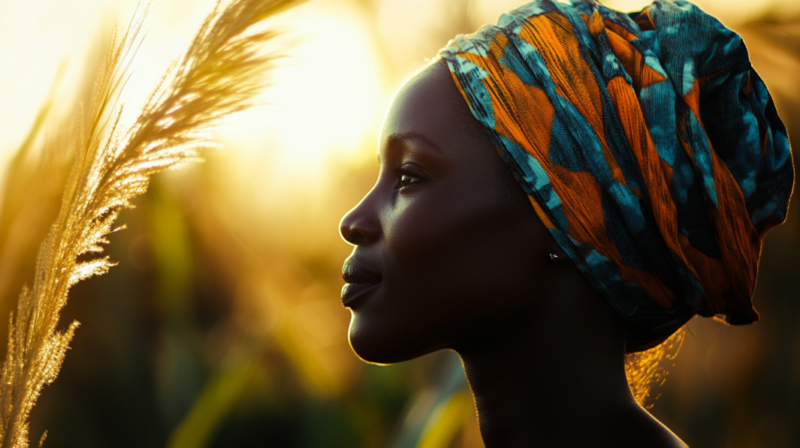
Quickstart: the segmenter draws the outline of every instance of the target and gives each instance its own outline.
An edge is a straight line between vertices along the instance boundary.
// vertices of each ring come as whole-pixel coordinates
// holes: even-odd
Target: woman
[[[662,343],[694,315],[716,316],[738,326],[759,318],[751,303],[762,239],[769,229],[784,221],[793,184],[793,171],[787,135],[764,84],[750,67],[745,46],[735,33],[687,2],[657,1],[640,13],[625,15],[588,0],[564,4],[539,0],[502,16],[498,24],[452,40],[438,58],[406,83],[393,100],[382,129],[379,147],[380,175],[374,187],[341,221],[341,236],[356,248],[343,266],[343,302],[352,312],[349,338],[354,351],[367,362],[396,363],[449,347],[461,356],[478,411],[481,432],[487,448],[541,446],[678,447],[686,444],[636,403],[625,378],[624,356]]]

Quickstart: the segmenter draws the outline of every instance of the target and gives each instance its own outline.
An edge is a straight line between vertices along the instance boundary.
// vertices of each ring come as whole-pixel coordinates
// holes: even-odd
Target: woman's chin
[[[354,353],[363,361],[372,364],[377,364],[386,365],[403,361],[406,359],[399,359],[392,354],[393,350],[384,343],[384,339],[376,335],[371,335],[364,331],[355,331],[351,322],[351,326],[348,337],[350,345]]]
[[[398,358],[393,356],[384,349],[384,350],[378,347],[374,347],[374,344],[367,344],[361,343],[358,339],[351,336],[350,338],[350,345],[354,353],[363,361],[370,364],[385,365],[389,365],[407,360],[408,359]]]
[[[388,334],[384,332],[372,331],[369,325],[359,325],[357,317],[352,317],[348,337],[350,345],[354,353],[363,361],[372,364],[387,365],[407,361],[427,353],[408,346],[409,339],[395,334]]]

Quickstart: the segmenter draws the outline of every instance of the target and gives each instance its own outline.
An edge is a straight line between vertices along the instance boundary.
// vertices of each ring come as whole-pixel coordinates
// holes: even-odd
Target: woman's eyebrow
[[[413,131],[394,133],[385,138],[385,145],[378,155],[378,162],[380,165],[383,157],[387,160],[398,160],[403,154],[411,152],[419,156],[429,158],[432,160],[448,159],[442,148],[435,143],[428,137],[421,133]]]
[[[414,141],[420,143],[429,148],[443,155],[442,149],[428,137],[423,134],[412,131],[409,132],[397,133],[390,135],[388,139],[389,146],[393,146],[399,143],[409,141]]]

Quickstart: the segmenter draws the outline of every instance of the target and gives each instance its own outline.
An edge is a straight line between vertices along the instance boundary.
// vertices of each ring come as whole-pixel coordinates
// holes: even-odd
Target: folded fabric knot
[[[457,36],[440,52],[473,114],[485,127],[548,230],[575,264],[629,325],[629,352],[649,348],[664,340],[695,314],[720,317],[732,324],[748,324],[759,318],[751,303],[763,237],[769,229],[784,221],[795,177],[787,134],[764,83],[751,66],[742,38],[688,1],[658,0],[639,13],[626,14],[608,8],[592,0],[572,0],[571,4],[537,0],[500,17],[497,26],[485,26],[474,34]]]

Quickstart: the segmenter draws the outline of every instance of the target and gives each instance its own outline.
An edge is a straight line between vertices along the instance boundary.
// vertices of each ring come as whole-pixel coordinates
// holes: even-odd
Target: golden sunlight
[[[12,0],[0,2],[0,68],[0,98],[4,99],[0,105],[0,166],[4,166],[6,160],[22,141],[55,80],[59,75],[61,85],[76,84],[83,74],[80,61],[92,44],[93,32],[101,21],[103,9],[101,0],[89,0],[81,2],[81,7],[75,7],[67,2],[46,1],[30,2]],[[65,95],[63,103],[70,103],[76,100],[75,95]]]
[[[341,304],[342,262],[354,249],[340,238],[341,218],[369,192],[381,170],[374,158],[382,122],[395,91],[457,34],[471,32],[531,0],[297,0],[297,5],[261,21],[257,12],[288,0],[0,0],[0,346],[5,346],[9,319],[24,284],[34,285],[25,298],[50,288],[62,308],[71,281],[116,265],[107,275],[81,283],[72,290],[62,316],[52,307],[14,313],[13,328],[29,328],[24,319],[35,315],[42,334],[57,335],[73,320],[82,322],[57,380],[44,389],[25,434],[16,431],[17,441],[30,436],[33,447],[47,429],[45,448],[88,446],[191,448],[264,445],[292,448],[311,447],[484,448],[473,402],[457,355],[444,350],[416,360],[385,367],[364,364],[347,343],[350,311]],[[707,319],[695,319],[664,347],[627,358],[636,397],[646,397],[652,415],[666,422],[691,445],[737,448],[800,446],[796,405],[800,382],[800,329],[798,322],[800,215],[794,210],[788,223],[766,237],[755,300],[764,320],[746,328],[726,327]],[[172,88],[175,109],[160,106],[136,145],[112,139],[93,172],[114,174],[91,178],[120,179],[121,189],[106,182],[67,188],[72,162],[90,153],[102,140],[78,137],[79,116],[91,122],[93,84],[108,92],[112,78],[96,83],[116,19],[120,35],[148,9],[134,58],[112,60],[128,78],[118,103],[126,108],[118,132],[129,130],[171,63],[197,44],[192,41],[216,3],[245,5],[219,25],[231,30],[249,22],[245,37],[267,29],[276,35],[239,47],[265,57],[252,73],[240,64],[234,78],[224,65],[204,64],[199,70],[215,83]],[[753,64],[767,84],[792,138],[800,134],[800,0],[689,0],[743,36]],[[51,228],[57,241],[85,241],[110,231],[105,219],[136,196],[134,209],[118,215],[126,230],[112,233],[103,249],[109,260],[66,252],[70,244],[53,244],[47,271],[36,263],[37,252]],[[198,151],[205,163],[154,176],[146,194],[143,181],[156,171],[193,156],[197,136],[210,137],[212,149]],[[204,127],[202,119],[235,97],[253,106]],[[62,360],[69,337],[48,338],[52,353],[28,350],[40,359]],[[655,0],[596,0],[615,10],[638,11]],[[84,215],[58,220],[66,190],[67,204],[95,204]],[[0,385],[0,409],[12,386],[20,390],[28,384],[19,376]],[[250,82],[264,86],[254,97],[235,92]],[[139,167],[129,172],[119,158],[123,151]],[[215,98],[216,106],[191,102],[200,97]],[[199,51],[206,63],[222,51]],[[239,60],[234,50],[227,53],[227,62]],[[56,369],[38,378],[55,379]],[[0,446],[5,424],[0,414]]]
[[[380,72],[371,38],[358,11],[343,1],[314,1],[282,16],[278,28],[286,31],[281,39],[291,42],[291,55],[278,62],[280,66],[272,74],[271,83],[281,87],[265,91],[261,106],[233,117],[220,130],[221,138],[237,149],[242,168],[251,170],[253,162],[270,171],[270,176],[287,176],[306,182],[317,182],[324,173],[321,169],[329,158],[351,158],[363,146],[363,142],[379,125],[388,95],[382,89]]]

